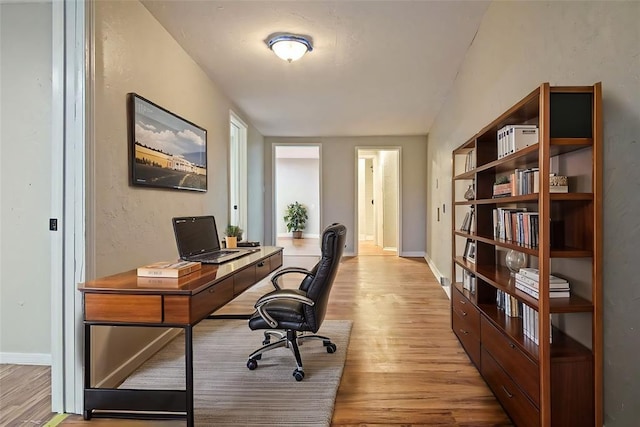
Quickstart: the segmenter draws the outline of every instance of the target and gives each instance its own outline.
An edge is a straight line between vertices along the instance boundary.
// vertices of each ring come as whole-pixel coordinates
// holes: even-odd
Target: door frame
[[[231,140],[231,126],[234,125],[239,128],[239,136],[240,140],[238,156],[239,166],[238,176],[239,178],[239,194],[238,194],[240,210],[239,215],[239,223],[234,225],[240,225],[244,232],[244,237],[248,240],[248,188],[247,181],[248,163],[247,165],[248,126],[234,111],[230,110],[229,131],[229,157],[228,161],[229,181],[229,201],[228,210],[229,224],[231,224],[232,213],[233,209],[231,197],[232,191],[232,173],[234,165],[232,161]]]
[[[397,204],[397,228],[396,232],[397,252],[397,256],[401,256],[402,252],[402,175],[402,146],[355,146],[354,173],[354,227],[356,237],[354,240],[354,255],[357,256],[359,251],[359,239],[357,234],[359,230],[359,190],[358,186],[359,176],[359,170],[358,163],[360,150],[365,151],[395,151],[397,154],[397,186],[396,190]]]
[[[272,214],[271,228],[272,232],[272,244],[276,246],[278,235],[277,225],[279,216],[277,209],[277,196],[278,190],[276,180],[276,172],[277,168],[276,155],[277,147],[318,147],[318,154],[319,158],[318,167],[318,198],[319,228],[318,233],[322,233],[323,215],[322,203],[323,197],[322,174],[323,167],[322,164],[322,143],[280,143],[274,142],[272,144],[271,155],[271,184],[272,192],[271,196]]]

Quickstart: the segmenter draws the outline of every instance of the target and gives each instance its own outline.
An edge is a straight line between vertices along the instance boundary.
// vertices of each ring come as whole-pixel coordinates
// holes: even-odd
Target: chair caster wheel
[[[270,339],[265,339],[264,341],[263,339],[262,345],[266,345],[270,344]]]
[[[260,354],[253,357],[255,358],[253,359],[257,360],[261,360],[262,356],[262,354]]]
[[[250,370],[254,370],[257,368],[258,364],[256,359],[252,358],[247,361],[247,368]]]
[[[335,352],[337,348],[335,344],[331,343],[330,342],[327,346],[326,344],[326,349],[327,353],[335,353]]]
[[[293,373],[294,378],[299,382],[303,380],[305,375],[303,370],[295,369]]]

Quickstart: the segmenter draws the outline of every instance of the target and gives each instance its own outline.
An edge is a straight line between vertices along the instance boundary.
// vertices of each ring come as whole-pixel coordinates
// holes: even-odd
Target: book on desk
[[[201,269],[201,262],[185,261],[162,261],[140,267],[137,270],[137,276],[142,277],[177,278]]]

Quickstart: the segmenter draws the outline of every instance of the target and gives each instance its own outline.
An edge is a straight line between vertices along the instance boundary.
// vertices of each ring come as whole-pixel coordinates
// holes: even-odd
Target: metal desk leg
[[[84,324],[84,390],[91,388],[91,325]],[[85,404],[87,404],[86,399],[83,399],[83,418],[90,421],[92,413],[92,409],[88,409]]]
[[[193,394],[194,390],[193,371],[193,352],[192,329],[192,325],[187,325],[185,328],[185,360],[186,382],[186,411],[187,427],[194,427],[194,405]]]

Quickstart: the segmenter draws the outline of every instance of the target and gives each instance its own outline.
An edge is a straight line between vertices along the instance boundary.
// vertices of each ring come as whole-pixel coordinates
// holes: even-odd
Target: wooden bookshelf
[[[602,247],[602,91],[600,82],[592,86],[552,87],[545,82],[453,151],[452,220],[452,327],[469,356],[516,425],[563,426],[599,426],[603,424]],[[537,213],[538,224],[518,224],[522,241],[522,227],[528,227],[527,233],[537,233],[537,247],[498,237],[496,213],[497,208],[508,208]],[[519,169],[539,169],[539,193],[493,197],[493,185],[499,177]],[[536,125],[538,129],[538,142],[498,159],[497,136],[502,126],[519,124]],[[539,269],[539,300],[516,288],[515,278],[505,264],[505,255],[510,249],[527,255],[527,265]],[[571,297],[550,298],[550,274],[566,277],[571,287]],[[537,311],[536,342],[525,331],[524,321],[517,313],[523,305]],[[550,173],[570,175],[569,193],[553,193],[548,190]],[[462,231],[461,226],[465,212],[474,211],[472,232]],[[497,294],[507,295],[512,313],[508,316],[497,301]],[[462,277],[463,273],[475,276],[475,289],[464,289]],[[475,260],[466,259],[464,253],[468,240],[475,244]],[[466,201],[463,196],[468,185],[473,185],[475,198]]]

